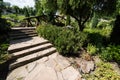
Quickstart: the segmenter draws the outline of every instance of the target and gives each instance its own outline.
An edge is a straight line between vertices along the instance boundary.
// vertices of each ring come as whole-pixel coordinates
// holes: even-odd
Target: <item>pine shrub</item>
[[[75,32],[67,28],[63,28],[55,26],[48,24],[46,25],[42,25],[37,28],[37,30],[38,34],[46,39],[47,39],[52,43],[54,44],[60,54],[61,53],[62,55],[66,55],[68,56],[76,54],[84,44],[85,40],[86,40],[87,36],[85,33],[81,32]]]

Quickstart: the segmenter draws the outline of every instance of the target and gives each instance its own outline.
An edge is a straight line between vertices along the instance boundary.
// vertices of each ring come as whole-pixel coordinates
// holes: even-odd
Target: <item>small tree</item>
[[[29,11],[28,11],[27,7],[24,7],[23,9],[25,17],[30,17]]]
[[[67,15],[70,15],[72,17],[78,22],[80,32],[81,30],[82,32],[85,26],[84,25],[90,17],[92,14],[95,1],[91,0],[82,0],[84,1],[80,0],[58,0],[58,2],[59,8],[61,12]]]
[[[57,10],[57,0],[35,0],[36,5],[35,5],[37,12],[38,15],[43,15],[43,14],[48,16],[48,21],[52,23],[54,23],[54,15],[56,14]]]

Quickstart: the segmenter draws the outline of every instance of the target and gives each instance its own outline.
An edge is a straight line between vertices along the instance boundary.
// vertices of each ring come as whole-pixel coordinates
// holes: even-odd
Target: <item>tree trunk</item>
[[[85,26],[81,24],[81,21],[78,21],[79,29],[79,31],[83,31]]]

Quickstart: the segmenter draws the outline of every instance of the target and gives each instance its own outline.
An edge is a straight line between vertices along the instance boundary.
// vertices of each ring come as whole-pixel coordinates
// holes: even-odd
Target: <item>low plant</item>
[[[4,41],[3,43],[0,43],[0,64],[1,64],[7,60],[8,60],[9,56],[9,53],[8,55],[7,50],[9,45],[8,42]]]
[[[120,46],[110,45],[106,47],[101,49],[101,54],[100,54],[102,59],[106,61],[114,61],[120,64]]]
[[[98,49],[95,45],[89,44],[88,44],[87,48],[87,52],[91,55],[96,55],[98,50]]]
[[[56,47],[59,52],[60,53],[64,55],[74,55],[72,54],[77,53],[78,49],[79,51],[80,49],[83,45],[87,37],[87,35],[85,33],[81,32],[75,32],[67,28],[63,28],[55,26],[48,24],[44,25],[42,25],[37,28],[37,30],[38,34],[46,39],[47,39],[56,46]]]
[[[111,64],[110,63],[100,62],[96,64],[96,68],[94,72],[90,74],[83,74],[83,77],[87,80],[120,80],[120,75],[114,71],[114,70]]]

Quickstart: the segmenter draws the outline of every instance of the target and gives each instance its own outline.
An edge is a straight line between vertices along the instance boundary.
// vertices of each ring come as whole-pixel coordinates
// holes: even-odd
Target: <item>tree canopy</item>
[[[120,3],[120,0],[35,0],[36,2],[36,6],[37,12],[39,15],[43,14],[47,14],[50,18],[51,21],[53,19],[53,15],[56,14],[57,10],[58,11],[63,14],[66,15],[68,15],[73,18],[78,22],[80,32],[81,30],[82,32],[85,26],[84,25],[89,19],[90,17],[91,19],[91,15],[92,17],[94,12],[95,12],[100,15],[108,15],[106,16],[113,14],[116,10],[116,5],[119,1]]]

